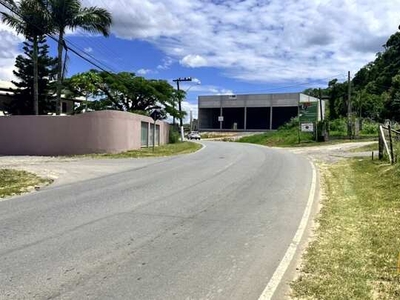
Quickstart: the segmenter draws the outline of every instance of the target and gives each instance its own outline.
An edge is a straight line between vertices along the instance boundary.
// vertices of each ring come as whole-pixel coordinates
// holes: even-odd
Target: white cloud
[[[88,53],[92,53],[93,52],[93,48],[91,47],[86,47],[85,49],[84,47],[84,52]]]
[[[199,85],[201,84],[201,81],[197,78],[192,78],[192,82]]]
[[[4,80],[8,81],[16,78],[15,77],[12,72],[14,69],[15,59],[20,52],[18,49],[18,45],[22,42],[22,38],[16,35],[14,31],[10,29],[4,24],[0,24],[0,80]]]
[[[197,67],[210,66],[222,69],[225,75],[247,81],[268,82],[302,81],[310,79],[326,79],[341,74],[346,74],[347,70],[356,71],[365,64],[374,59],[376,52],[381,50],[381,46],[397,29],[399,22],[400,1],[396,0],[321,0],[299,1],[265,0],[188,1],[176,0],[122,0],[117,2],[109,1],[105,6],[113,13],[114,19],[113,32],[119,37],[130,39],[138,38],[149,41],[164,51],[166,55],[188,67]],[[84,0],[92,5],[99,5],[95,0]]]
[[[152,72],[152,70],[148,69],[138,69],[136,73],[140,75],[144,75],[148,74]]]
[[[167,57],[162,60],[162,64],[158,65],[157,68],[157,69],[162,70],[166,70],[170,68],[170,67],[173,63],[173,61],[171,57]]]
[[[197,55],[187,55],[180,61],[181,65],[194,68],[197,67],[202,67],[207,66],[207,62],[205,58],[201,56]]]
[[[182,101],[182,110],[186,112],[187,114],[184,120],[184,123],[189,123],[190,121],[190,112],[192,111],[193,120],[198,118],[198,105],[196,104],[191,103],[187,101]]]
[[[234,94],[234,91],[230,89],[225,89],[227,88],[211,85],[183,85],[181,89],[190,92],[195,92],[196,94],[200,93],[210,95],[230,95]]]

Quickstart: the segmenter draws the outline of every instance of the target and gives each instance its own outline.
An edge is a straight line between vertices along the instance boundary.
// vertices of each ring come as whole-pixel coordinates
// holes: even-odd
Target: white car
[[[191,131],[193,132],[190,132],[187,136],[189,140],[200,140],[201,138],[200,134],[198,133],[200,132],[195,131]]]

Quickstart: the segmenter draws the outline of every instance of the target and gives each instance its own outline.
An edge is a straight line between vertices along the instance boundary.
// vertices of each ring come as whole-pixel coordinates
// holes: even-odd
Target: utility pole
[[[172,80],[177,83],[177,85],[178,97],[179,97],[180,85],[179,83],[182,81],[192,81],[192,78],[190,77],[186,77],[182,78],[179,78]],[[185,140],[184,139],[183,124],[182,116],[180,116],[180,129],[181,141]],[[181,99],[179,98],[179,112],[182,113],[181,104]]]
[[[191,109],[190,112],[190,131],[193,131],[193,113]]]
[[[352,114],[351,109],[352,111],[351,102],[351,86],[350,71],[348,71],[348,113],[347,111],[348,117],[348,135],[349,139],[352,139],[353,134],[352,133],[352,122],[351,118]]]

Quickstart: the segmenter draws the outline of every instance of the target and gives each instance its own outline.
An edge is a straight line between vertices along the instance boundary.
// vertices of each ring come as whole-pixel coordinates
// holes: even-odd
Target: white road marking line
[[[300,223],[295,235],[290,245],[287,250],[285,255],[268,283],[266,287],[260,296],[258,300],[268,300],[272,298],[286,271],[290,264],[293,259],[306,228],[311,212],[315,196],[316,188],[316,170],[314,164],[310,161],[312,168],[312,179],[310,191],[309,198]]]

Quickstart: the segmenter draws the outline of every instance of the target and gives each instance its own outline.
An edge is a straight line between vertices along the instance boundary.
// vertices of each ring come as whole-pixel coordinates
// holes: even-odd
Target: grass
[[[297,129],[287,129],[283,130],[279,130],[274,132],[269,132],[261,134],[257,134],[240,138],[238,142],[250,143],[274,147],[306,147],[324,145],[335,144],[339,143],[363,141],[368,141],[368,139],[357,139],[353,140],[345,139],[337,139],[333,136],[328,142],[316,142],[310,133],[300,133],[300,144],[298,141],[298,134]],[[373,140],[373,137],[370,138]]]
[[[21,194],[29,191],[33,189],[37,186],[39,186],[50,183],[52,181],[45,179],[43,179],[34,174],[24,171],[15,170],[7,169],[0,169],[0,198],[4,198],[10,196]]]
[[[349,152],[367,152],[378,151],[378,143],[372,143],[374,144],[370,144],[366,145],[356,148],[349,150]]]
[[[303,258],[303,264],[298,279],[292,283],[292,297],[299,299],[400,299],[400,272],[398,264],[400,248],[400,168],[366,159],[364,160],[349,160],[330,166],[323,174],[326,196],[322,203],[323,207],[318,218],[319,227],[316,231],[315,238],[310,244]]]
[[[316,142],[312,140],[312,135],[308,133],[301,133],[301,144],[298,143],[298,133],[297,129],[289,129],[281,130],[248,136],[243,137],[238,140],[238,142],[250,143],[269,146],[294,146],[305,145],[316,144]]]
[[[228,137],[233,134],[214,133],[210,133],[206,132],[207,133],[201,133],[201,138],[206,139],[217,138],[221,138]]]
[[[97,158],[137,158],[154,157],[173,156],[171,155],[186,154],[191,153],[197,151],[202,148],[201,144],[190,142],[181,142],[177,143],[169,144],[156,147],[154,153],[152,147],[139,149],[140,150],[133,150],[125,152],[114,154],[93,154],[89,156]]]

